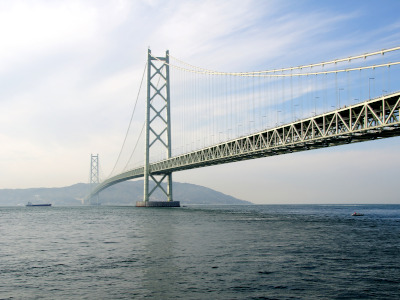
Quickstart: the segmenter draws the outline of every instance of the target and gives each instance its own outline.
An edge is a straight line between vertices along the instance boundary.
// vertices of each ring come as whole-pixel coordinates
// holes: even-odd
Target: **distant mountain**
[[[24,205],[28,202],[37,203],[51,203],[57,206],[73,206],[82,205],[82,201],[89,192],[90,188],[89,184],[80,183],[71,186],[59,188],[41,188],[19,189],[0,189],[0,206],[7,206]],[[212,205],[234,205],[253,204],[250,202],[238,199],[233,197],[202,186],[192,184],[173,182],[173,194],[174,200],[181,202],[181,205],[193,205],[197,204]],[[103,205],[133,205],[138,201],[143,201],[143,181],[126,181],[115,185],[101,192],[99,196],[99,202]],[[150,198],[151,201],[160,201],[165,200],[161,191],[157,190]],[[150,187],[154,186],[154,183],[150,182]]]

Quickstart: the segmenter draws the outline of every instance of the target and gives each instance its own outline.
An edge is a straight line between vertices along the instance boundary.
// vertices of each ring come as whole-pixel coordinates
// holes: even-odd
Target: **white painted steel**
[[[391,137],[400,136],[400,92],[381,97],[302,120],[238,138],[212,146],[150,164],[149,169],[150,174],[156,175],[169,174],[174,171],[178,171],[245,160],[315,149]],[[119,174],[104,181],[97,186],[92,195],[96,194],[108,187],[119,182],[144,176],[144,168],[140,167]]]

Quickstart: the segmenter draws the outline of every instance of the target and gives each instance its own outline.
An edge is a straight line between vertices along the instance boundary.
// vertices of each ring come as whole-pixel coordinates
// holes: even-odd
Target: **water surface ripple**
[[[303,205],[256,205],[248,206],[189,207],[176,209],[121,207],[0,207],[0,299],[250,299],[400,299],[400,205],[333,206]],[[364,217],[351,217],[353,210],[364,213]]]

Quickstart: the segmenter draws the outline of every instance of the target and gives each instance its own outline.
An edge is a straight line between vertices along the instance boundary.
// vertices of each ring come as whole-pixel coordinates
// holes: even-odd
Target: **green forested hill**
[[[75,205],[82,205],[82,200],[88,193],[90,189],[88,184],[79,183],[71,186],[58,188],[41,188],[19,189],[0,189],[0,206],[7,206],[24,205],[29,201],[33,203],[51,203],[56,206]],[[189,204],[231,205],[246,204],[251,204],[250,202],[244,201],[208,188],[192,184],[175,182],[173,186],[173,192],[174,200],[180,201],[182,205]],[[143,200],[143,181],[126,181],[113,186],[100,193],[99,202],[103,205],[133,205],[138,201]],[[159,191],[151,196],[151,200],[164,200],[163,196]]]

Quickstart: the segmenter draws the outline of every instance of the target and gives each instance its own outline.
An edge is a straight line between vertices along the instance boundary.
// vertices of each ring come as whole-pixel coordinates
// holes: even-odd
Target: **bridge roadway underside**
[[[309,150],[392,137],[400,136],[400,92],[391,94],[302,120],[231,140],[168,159],[150,164],[150,172],[154,175],[160,175],[172,172],[239,161]],[[110,186],[123,181],[143,177],[144,169],[141,167],[127,171],[103,181],[93,191],[92,195],[96,194]]]

